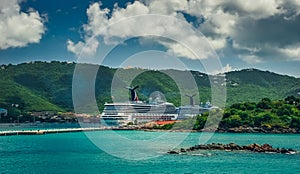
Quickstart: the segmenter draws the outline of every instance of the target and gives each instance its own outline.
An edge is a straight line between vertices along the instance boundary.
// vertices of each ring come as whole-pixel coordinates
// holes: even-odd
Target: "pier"
[[[98,128],[93,127],[89,128],[72,128],[54,129],[49,129],[31,130],[16,130],[0,131],[0,136],[5,136],[22,135],[41,135],[46,134],[63,133],[77,132],[94,131],[112,130],[135,130],[132,128],[128,128],[110,127],[100,127]]]

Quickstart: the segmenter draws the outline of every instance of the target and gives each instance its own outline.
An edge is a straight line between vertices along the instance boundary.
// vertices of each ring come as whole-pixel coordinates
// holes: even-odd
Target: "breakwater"
[[[21,135],[40,135],[47,134],[62,133],[79,132],[90,131],[94,131],[111,130],[135,130],[131,128],[107,127],[100,127],[98,128],[92,127],[90,128],[72,128],[54,129],[49,129],[31,130],[14,130],[4,131],[0,131],[0,136],[4,136]]]

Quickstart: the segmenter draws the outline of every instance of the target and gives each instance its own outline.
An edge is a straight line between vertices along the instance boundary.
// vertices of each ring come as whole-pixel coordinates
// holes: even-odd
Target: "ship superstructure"
[[[159,97],[152,100],[148,103],[143,102],[138,100],[138,96],[136,90],[139,86],[133,87],[127,87],[131,95],[131,101],[127,102],[106,103],[103,112],[101,116],[103,121],[108,125],[113,125],[128,124],[129,122],[136,123],[142,123],[151,121],[164,120],[176,120],[178,116],[178,112],[173,104],[168,102],[162,101]]]

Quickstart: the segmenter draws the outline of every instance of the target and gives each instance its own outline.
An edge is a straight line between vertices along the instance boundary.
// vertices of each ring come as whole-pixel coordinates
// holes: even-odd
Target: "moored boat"
[[[143,123],[151,121],[164,120],[176,120],[178,116],[177,110],[173,103],[166,102],[160,99],[159,97],[148,103],[143,102],[138,100],[137,94],[135,90],[139,87],[137,86],[133,88],[128,88],[131,94],[131,101],[127,102],[105,103],[103,112],[101,116],[102,119],[102,123],[109,125],[118,125],[127,124],[131,122],[134,123]]]

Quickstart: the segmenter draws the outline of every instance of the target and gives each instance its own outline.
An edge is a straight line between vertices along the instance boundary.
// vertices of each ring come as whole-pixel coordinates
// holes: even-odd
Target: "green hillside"
[[[16,103],[20,105],[19,109],[24,112],[31,111],[46,111],[50,110],[65,111],[73,111],[72,92],[72,83],[73,75],[76,63],[57,62],[55,61],[50,63],[44,62],[37,62],[25,63],[17,65],[2,65],[0,69],[0,107],[10,108],[12,104]],[[132,74],[138,74],[131,83],[131,86],[135,85],[139,85],[138,93],[141,100],[146,101],[153,92],[158,91],[163,93],[167,101],[172,102],[179,107],[181,101],[178,87],[175,82],[168,74],[178,77],[180,83],[186,83],[185,73],[190,73],[185,71],[172,70],[156,71],[146,71],[142,69],[135,68],[129,69],[117,69],[101,66],[100,67],[94,84],[89,84],[86,78],[89,78],[89,74],[82,76],[79,84],[74,84],[82,86],[83,92],[91,92],[88,86],[95,85],[95,96],[100,110],[103,109],[103,103],[112,101],[111,85],[114,78],[114,83],[118,84],[118,90],[114,90],[113,94],[115,98],[122,100],[128,100],[128,91],[124,88]],[[290,95],[297,95],[300,90],[300,79],[254,69],[245,70],[226,73],[227,99],[227,107],[234,103],[243,102],[257,102],[264,98],[269,98],[273,100],[284,98]],[[196,103],[209,101],[211,99],[210,95],[210,85],[217,76],[211,76],[195,71],[191,71],[192,76],[197,84],[200,95]],[[83,70],[99,68],[95,65],[90,65],[86,64]],[[186,88],[183,93],[190,94],[196,92],[191,89]],[[182,97],[183,104],[188,104],[189,102],[187,97]]]
[[[0,106],[6,108],[8,108],[12,107],[12,104],[18,104],[18,108],[28,111],[40,111],[45,110],[52,111],[50,110],[57,111],[61,111],[65,110],[49,101],[44,97],[36,94],[29,89],[26,88],[22,86],[17,83],[10,81],[4,81],[0,81],[1,86],[0,97],[1,95],[0,102]]]
[[[291,77],[284,75],[280,75],[270,72],[266,71],[262,71],[255,69],[247,69],[240,71],[230,72],[226,74],[227,82],[227,97],[228,105],[235,103],[251,101],[256,102],[264,98],[269,98],[273,100],[281,99],[291,95],[297,96],[300,91],[300,79],[298,78]]]

